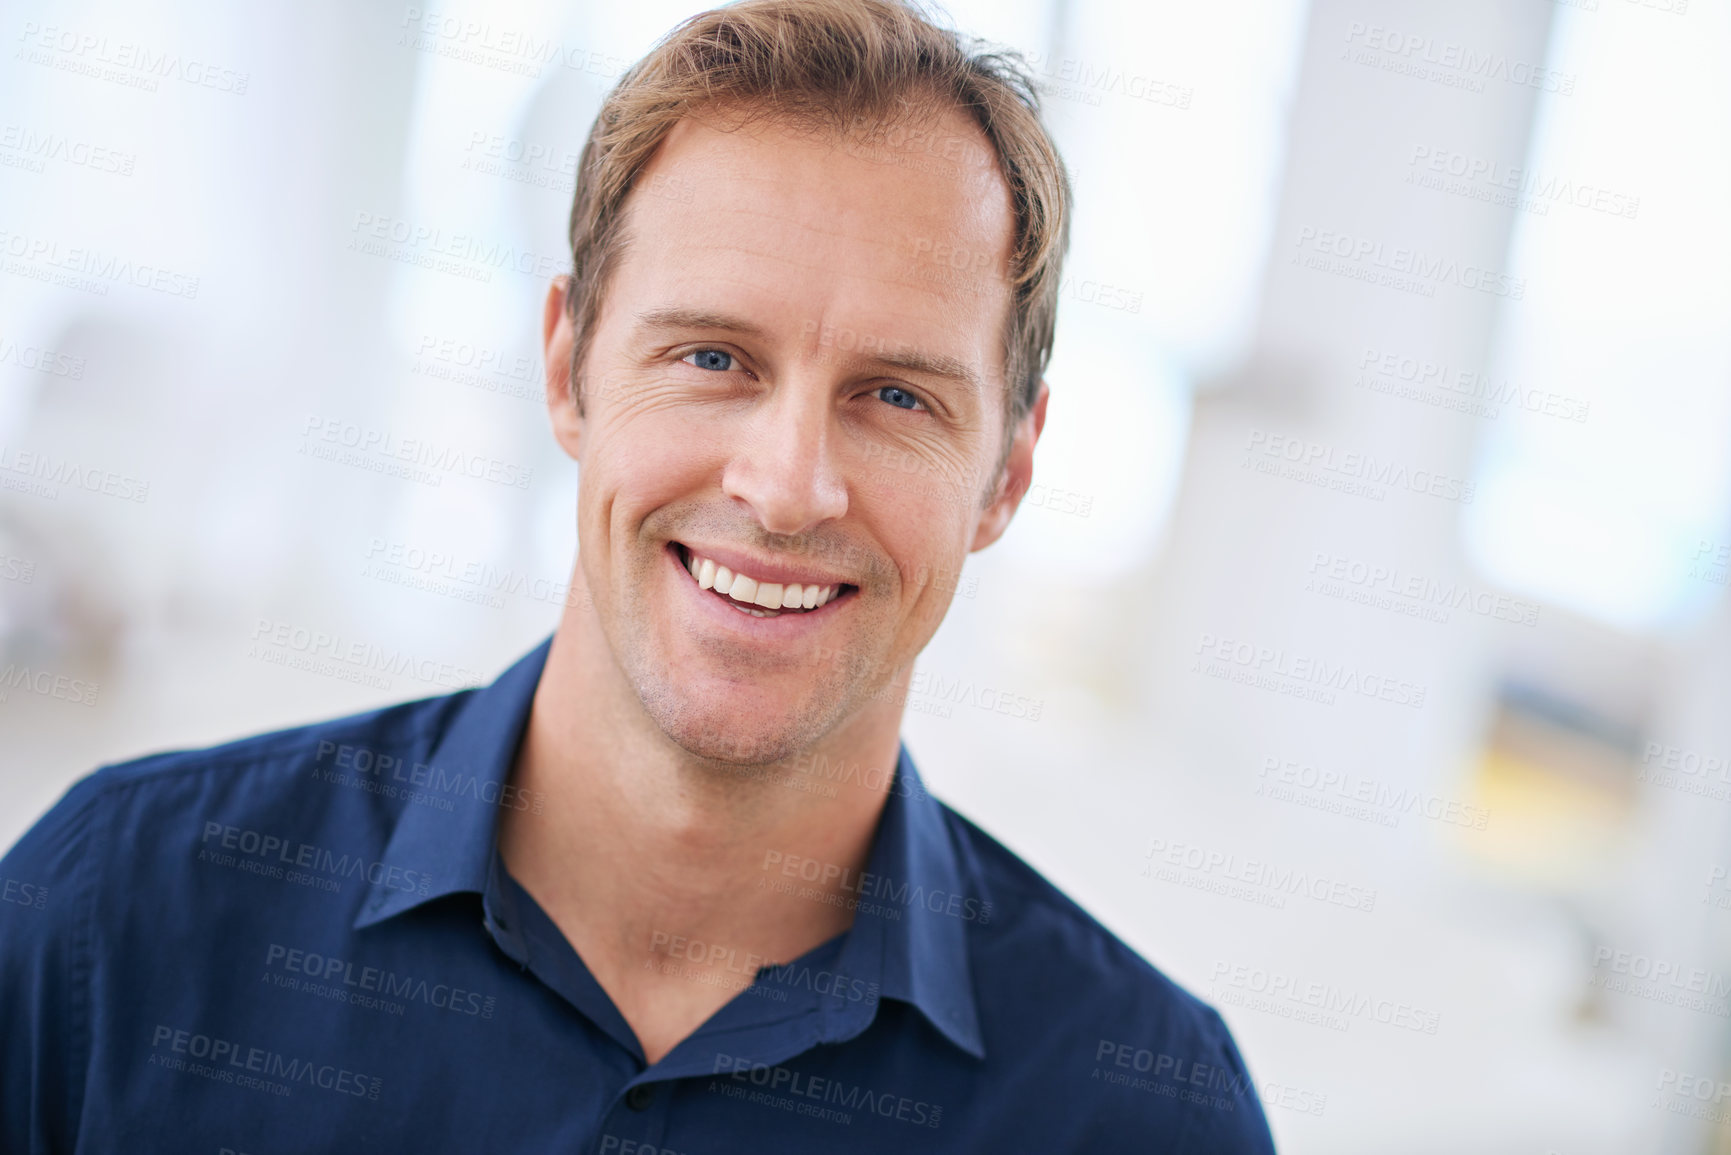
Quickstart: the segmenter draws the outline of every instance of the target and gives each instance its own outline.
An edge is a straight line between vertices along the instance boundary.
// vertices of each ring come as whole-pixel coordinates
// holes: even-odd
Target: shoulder
[[[1212,1009],[1153,966],[1021,858],[969,820],[945,806],[945,812],[962,861],[963,875],[978,882],[982,909],[989,910],[970,944],[991,954],[1012,953],[1026,972],[1034,964],[1052,977],[1063,979],[1057,996],[1072,1001],[1090,998],[1090,992],[1108,991],[1121,1006],[1127,998],[1135,1009],[1157,1013],[1175,1029],[1193,1032],[1211,1028],[1219,1019]]]
[[[240,776],[284,766],[306,767],[330,762],[390,756],[419,747],[434,735],[469,690],[255,735],[210,747],[164,752],[102,767],[75,786],[68,796],[83,791],[112,797],[130,792],[147,793],[154,789],[174,789],[177,780],[210,773]]]
[[[436,735],[456,696],[413,702],[200,749],[162,753],[102,767],[74,784],[0,860],[0,1150],[71,1149],[77,1130],[81,1089],[100,1026],[109,1019],[115,996],[162,959],[214,942],[243,915],[266,910],[279,919],[293,918],[283,891],[260,890],[260,879],[283,870],[266,861],[267,838],[284,845],[361,846],[389,827],[383,813],[404,803],[318,777],[340,758],[410,757]]]
[[[1093,1118],[1088,1134],[1097,1139],[1177,1132],[1172,1151],[1272,1152],[1272,1144],[1250,1074],[1227,1027],[1218,1012],[1147,961],[1027,863],[973,823],[945,807],[965,876],[976,881],[991,917],[975,926],[968,940],[988,1058],[1009,1048],[1041,1055],[1042,1078],[1068,1089],[1071,1104],[1086,1105]]]
[[[368,818],[401,808],[402,803],[367,789],[364,771],[339,780],[337,767],[411,757],[426,750],[461,694],[426,699],[254,736],[206,748],[164,752],[101,767],[74,784],[0,860],[0,874],[44,889],[66,895],[98,889],[119,870],[132,885],[147,885],[167,871],[186,868],[184,848],[215,831],[288,829],[303,836],[336,825],[355,830],[377,825]]]
[[[326,800],[335,808],[350,800],[346,792],[305,789],[308,780],[326,769],[360,767],[363,774],[382,758],[387,762],[425,750],[460,699],[470,690],[260,734],[210,747],[163,752],[103,766],[76,783],[20,842],[14,851],[27,851],[46,842],[63,840],[89,825],[145,815],[164,806],[177,806],[191,797],[200,797],[212,805],[232,807],[231,814],[251,816],[309,817],[307,801]]]

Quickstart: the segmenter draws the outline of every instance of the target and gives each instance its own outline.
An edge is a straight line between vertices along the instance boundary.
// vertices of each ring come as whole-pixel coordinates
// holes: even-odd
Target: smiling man
[[[687,21],[619,82],[591,131],[572,215],[573,274],[552,285],[543,316],[552,432],[580,469],[579,560],[556,634],[489,687],[236,743],[108,767],[77,785],[0,864],[9,887],[32,898],[0,908],[0,1144],[5,1150],[770,1152],[1269,1151],[1271,1141],[1249,1077],[1219,1016],[1163,977],[996,842],[927,794],[898,736],[912,665],[942,620],[964,558],[1001,536],[1031,480],[1066,232],[1068,189],[1025,77],[1010,59],[977,53],[909,9],[879,0],[756,0]]]

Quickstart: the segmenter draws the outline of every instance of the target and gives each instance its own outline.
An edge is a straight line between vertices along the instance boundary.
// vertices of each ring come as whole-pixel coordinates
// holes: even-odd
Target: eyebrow
[[[640,312],[636,315],[640,328],[673,329],[702,329],[727,331],[762,337],[764,333],[759,327],[742,319],[703,310],[681,307],[664,307]]]
[[[881,351],[865,354],[855,349],[856,359],[862,363],[880,365],[926,375],[958,381],[976,390],[983,390],[984,386],[978,374],[963,360],[949,355],[923,353],[915,350]],[[761,327],[743,319],[700,309],[673,306],[641,311],[636,315],[639,326],[645,329],[692,329],[730,332],[761,338],[765,335]]]

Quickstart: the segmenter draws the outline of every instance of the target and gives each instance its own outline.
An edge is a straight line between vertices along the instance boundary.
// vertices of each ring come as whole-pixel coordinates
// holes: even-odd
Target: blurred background
[[[904,728],[928,781],[1228,1019],[1248,1058],[1281,1149],[1292,1152],[1731,1152],[1731,635],[1725,601],[1731,546],[1731,14],[1722,0],[1211,1],[969,0],[948,5],[956,26],[1028,54],[1075,182],[1077,210],[1036,486],[1005,541],[971,561]],[[564,233],[578,151],[605,89],[694,3],[201,4],[7,3],[0,122],[0,839],[7,846],[78,777],[104,762],[236,737],[489,680],[553,629],[575,549],[575,471],[546,431],[537,327],[546,281],[566,265]],[[390,471],[393,447],[417,439],[486,463],[481,476]],[[410,656],[406,675],[332,657],[337,651]]]

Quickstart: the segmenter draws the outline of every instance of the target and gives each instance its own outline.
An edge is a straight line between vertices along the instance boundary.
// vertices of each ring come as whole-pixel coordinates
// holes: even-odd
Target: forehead
[[[751,313],[757,324],[810,333],[812,322],[968,359],[989,379],[1001,376],[1004,328],[1011,297],[1006,272],[1015,236],[1010,195],[985,135],[959,111],[947,110],[920,118],[844,132],[812,131],[769,119],[746,123],[687,117],[676,124],[638,180],[627,204],[627,244],[609,293],[630,297],[632,310],[672,305]]]

